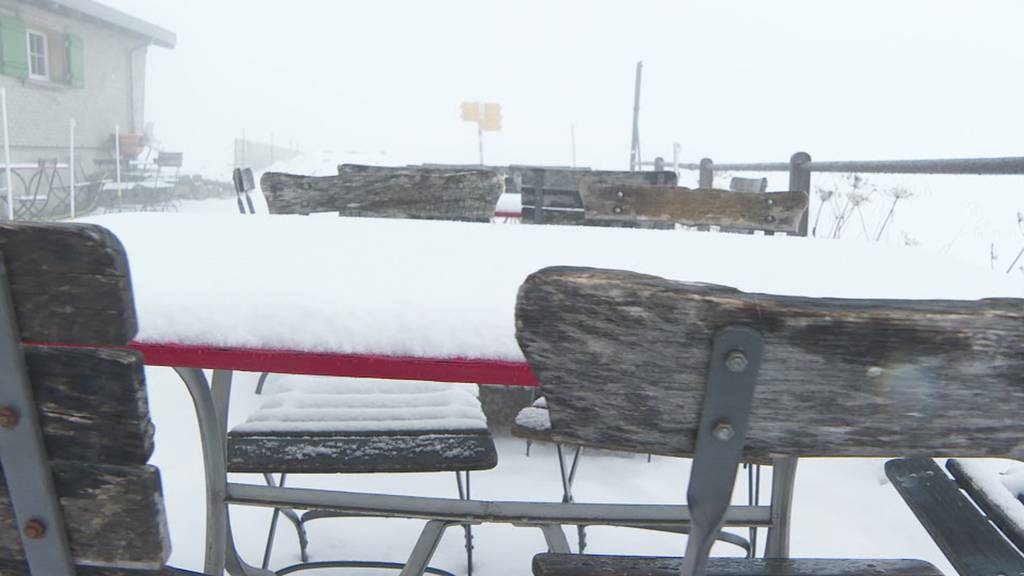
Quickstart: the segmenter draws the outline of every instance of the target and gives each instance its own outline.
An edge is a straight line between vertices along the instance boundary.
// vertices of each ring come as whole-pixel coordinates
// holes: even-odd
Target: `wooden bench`
[[[708,559],[709,549],[727,514],[739,461],[782,455],[797,457],[919,455],[1020,457],[1023,427],[1019,415],[1024,407],[1020,376],[1024,371],[1024,299],[993,299],[974,302],[825,299],[747,294],[728,287],[678,282],[622,271],[558,267],[532,274],[521,289],[517,309],[517,337],[549,404],[552,438],[557,442],[635,452],[695,456],[687,496],[693,520],[684,560],[545,554],[534,559],[536,576],[561,576],[588,573],[646,575],[682,570],[684,574],[941,574],[929,563],[911,560],[790,560],[784,529],[770,527],[764,560]],[[772,519],[780,518],[791,503],[772,503]]]
[[[164,567],[171,549],[158,469],[147,464],[154,447],[154,429],[149,412],[141,354],[122,348],[135,336],[137,325],[126,257],[120,242],[105,229],[92,225],[40,224],[1,224],[0,229],[0,364],[5,375],[0,386],[0,458],[4,481],[0,483],[0,573],[58,576],[193,574]]]
[[[729,190],[736,192],[744,192],[763,193],[767,192],[767,187],[768,183],[767,178],[755,178],[733,177],[730,181]]]
[[[263,473],[268,484],[284,485],[288,474],[454,472],[460,498],[470,498],[470,472],[491,469],[497,465],[497,452],[480,403],[468,385],[370,380],[359,386],[335,379],[300,377],[288,388],[270,396],[250,420],[227,433],[227,471]],[[265,173],[260,182],[271,214],[302,214],[337,211],[343,216],[487,222],[493,217],[497,200],[503,190],[503,181],[494,170],[434,167],[389,167],[344,164],[338,167],[339,176],[315,177]],[[267,567],[274,539],[277,515],[284,514],[297,529],[303,563],[307,561],[305,525],[309,521],[349,515],[314,509],[301,515],[283,508],[274,512],[262,566]],[[451,428],[442,417],[446,411],[461,411],[479,426]],[[352,411],[374,409],[380,416],[372,426],[352,416]],[[468,566],[472,573],[472,529],[468,523],[465,527]],[[432,413],[432,419],[420,421],[407,410],[411,407]],[[331,564],[340,567],[360,565],[356,562],[340,561]],[[302,422],[315,409],[317,423]],[[276,481],[269,474],[280,473]]]
[[[622,184],[675,186],[677,179],[675,172],[667,171],[635,172],[621,171],[600,171],[585,169],[559,169],[511,166],[510,171],[513,178],[521,182],[520,187],[522,210],[522,222],[533,224],[573,224],[577,225],[594,224],[599,225],[603,224],[585,221],[583,212],[584,206],[579,194],[584,181],[598,182],[606,184]]]
[[[798,233],[807,209],[808,195],[801,192],[782,192],[766,194],[759,192],[736,192],[668,186],[640,186],[614,183],[614,179],[598,178],[582,178],[579,194],[584,206],[584,222],[588,224],[672,228],[677,224],[700,227],[715,226],[730,232],[753,233],[757,231]],[[512,427],[512,434],[528,441],[552,441],[550,420],[544,397],[539,402],[520,411]],[[561,443],[555,443],[565,502],[573,502],[572,489],[583,446],[574,446],[571,461],[567,459]],[[760,463],[748,463],[749,499],[751,504],[760,501]],[[756,552],[757,529],[752,528],[746,543],[740,544],[750,553]],[[781,481],[786,479],[793,462],[776,462]],[[580,552],[584,550],[586,541],[584,527],[579,527]],[[789,492],[781,490],[776,482],[776,496],[784,500]]]
[[[693,189],[671,186],[639,186],[610,184],[599,182],[583,182],[581,193],[586,222],[626,225],[644,223],[701,227],[713,226],[725,231],[747,233],[759,231],[797,235],[801,233],[801,223],[808,208],[808,195],[803,192],[739,192],[710,189]]]
[[[343,216],[453,220],[487,222],[493,217],[498,199],[504,190],[504,180],[496,172],[489,170],[447,169],[342,165],[337,176],[306,176],[267,172],[261,178],[261,187],[271,214],[307,214],[319,212],[336,212]]]
[[[977,464],[954,459],[947,460],[946,466],[952,479],[931,458],[909,458],[886,462],[886,475],[953,566],[961,576],[981,576],[995,574],[1021,574],[1024,570],[1024,502],[1000,483],[998,478],[976,469]]]

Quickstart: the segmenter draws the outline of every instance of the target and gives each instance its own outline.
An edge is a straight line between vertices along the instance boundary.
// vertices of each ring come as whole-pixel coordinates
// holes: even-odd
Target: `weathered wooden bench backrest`
[[[755,178],[733,177],[730,181],[729,190],[736,192],[751,192],[762,193],[767,192],[767,178]]]
[[[692,455],[709,372],[712,338],[726,326],[746,326],[761,334],[763,342],[743,456],[757,460],[772,454],[803,456],[886,456],[899,455],[1024,457],[1024,299],[996,299],[976,301],[910,301],[825,299],[748,294],[722,286],[683,283],[629,272],[576,268],[547,268],[529,277],[519,292],[516,337],[539,381],[550,410],[553,437],[557,441],[671,455]]]
[[[498,199],[504,189],[504,181],[496,172],[489,170],[341,165],[337,176],[305,176],[266,172],[261,179],[261,187],[271,214],[307,214],[321,212],[337,212],[343,216],[453,220],[486,222],[493,218]]]
[[[583,204],[580,195],[580,189],[584,182],[612,184],[657,185],[674,186],[677,181],[676,173],[669,171],[631,172],[625,171],[602,171],[571,169],[546,169],[513,167],[509,169],[521,178],[522,222],[527,223],[560,224],[587,224],[584,219]],[[542,210],[537,211],[538,200]]]
[[[709,189],[694,189],[672,186],[649,186],[609,185],[605,182],[584,180],[580,190],[586,222],[617,224],[643,223],[664,224],[666,228],[679,224],[690,226],[717,226],[726,231],[747,232],[760,231],[798,234],[808,206],[808,195],[803,192],[739,192]]]
[[[146,464],[153,449],[153,426],[149,415],[141,355],[133,351],[113,348],[129,343],[137,329],[128,265],[122,245],[110,232],[97,226],[56,224],[4,224],[0,226],[0,248],[7,279],[0,278],[0,298],[5,298],[8,284],[17,324],[9,323],[4,312],[11,304],[0,304],[0,329],[11,336],[0,336],[0,348],[13,342],[13,359],[3,363],[4,380],[0,387],[0,432],[3,462],[21,462],[16,468],[3,470],[4,481],[0,483],[0,574],[28,574],[21,534],[42,545],[56,538],[59,531],[49,520],[34,522],[40,507],[29,499],[18,497],[31,473],[25,464],[33,414],[40,424],[72,559],[76,565],[105,569],[79,569],[78,574],[122,574],[118,569],[159,572],[170,551],[158,469]],[[25,365],[34,405],[18,397],[17,375]],[[21,433],[16,445],[8,441]]]

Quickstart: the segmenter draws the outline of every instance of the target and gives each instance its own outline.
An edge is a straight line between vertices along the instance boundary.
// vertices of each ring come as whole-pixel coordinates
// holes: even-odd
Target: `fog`
[[[108,4],[177,32],[179,43],[174,50],[150,48],[146,114],[166,148],[185,150],[189,168],[213,173],[229,169],[234,136],[292,145],[310,154],[358,153],[385,163],[477,161],[476,128],[459,119],[459,103],[466,100],[501,102],[504,112],[503,131],[484,135],[487,163],[570,163],[570,125],[575,125],[578,164],[623,169],[628,166],[635,61],[645,62],[640,130],[644,160],[671,155],[673,142],[680,142],[683,161],[709,156],[719,161],[784,160],[800,149],[819,159],[863,159],[1017,155],[1023,131],[1024,4],[1014,1],[813,1],[547,2],[543,1],[357,2],[238,0],[108,0]]]

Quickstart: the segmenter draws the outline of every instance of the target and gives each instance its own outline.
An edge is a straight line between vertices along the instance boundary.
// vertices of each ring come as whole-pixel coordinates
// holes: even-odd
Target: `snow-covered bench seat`
[[[497,455],[474,385],[408,381],[364,380],[300,376],[277,376],[268,381],[261,406],[228,434],[228,465],[231,472],[333,473],[462,471],[491,469],[497,464]]]
[[[950,459],[945,463],[952,479],[930,458],[908,458],[886,462],[886,473],[913,512],[959,574],[966,576],[998,574],[1022,574],[1024,569],[1024,469],[1019,463],[1010,474],[999,474],[990,463]]]

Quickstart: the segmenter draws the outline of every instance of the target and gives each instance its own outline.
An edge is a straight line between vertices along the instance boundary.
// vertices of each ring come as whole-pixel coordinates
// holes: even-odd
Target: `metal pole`
[[[641,89],[642,69],[642,61],[638,61],[636,66],[634,100],[632,131],[632,136],[630,160],[630,171],[634,171],[640,169],[641,160],[639,136],[639,106]]]
[[[679,158],[681,149],[681,145],[677,142],[673,142],[673,170],[678,180],[679,174]]]
[[[120,130],[119,125],[115,125],[115,164],[116,186],[118,202],[118,206],[120,209],[123,200],[121,167],[120,136]]]
[[[8,210],[7,219],[13,221],[14,219],[14,208],[12,170],[10,153],[9,134],[9,129],[6,88],[0,88],[0,108],[2,108],[3,124],[4,150]]]
[[[713,178],[714,166],[713,161],[709,158],[704,158],[700,161],[699,168],[699,182],[698,187],[702,189],[709,189],[713,188]]]
[[[797,152],[791,156],[790,162],[789,181],[789,191],[800,191],[810,194],[810,185],[811,171],[810,167],[812,159],[808,153],[804,152]],[[803,215],[798,230],[799,236],[807,236],[808,230],[809,208]]]
[[[72,118],[69,123],[70,131],[69,162],[69,179],[70,193],[69,197],[70,213],[70,218],[75,218],[76,212],[76,194],[75,171],[75,137],[76,121]]]
[[[572,167],[577,167],[576,154],[576,146],[575,129],[575,125],[571,123],[570,128],[571,137],[572,157]]]
[[[484,153],[482,131],[478,121],[478,136],[479,158],[479,163],[482,167],[484,164]]]

